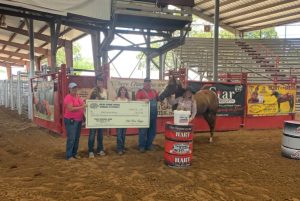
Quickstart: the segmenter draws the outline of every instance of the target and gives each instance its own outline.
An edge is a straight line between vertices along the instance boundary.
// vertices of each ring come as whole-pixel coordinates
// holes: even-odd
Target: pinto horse
[[[210,142],[214,141],[213,140],[213,136],[215,128],[216,120],[216,115],[218,108],[219,105],[218,98],[215,92],[210,90],[204,89],[203,90],[199,90],[194,96],[195,99],[197,104],[197,115],[201,116],[202,115],[208,124],[210,129]],[[185,90],[182,86],[182,84],[173,77],[171,77],[168,84],[164,90],[160,93],[159,98],[160,101],[164,100],[167,97],[169,97],[174,94],[176,98],[182,96]],[[176,104],[172,109],[174,110],[176,108]]]
[[[275,96],[277,100],[278,106],[278,112],[280,112],[280,104],[284,102],[288,101],[289,103],[290,110],[288,111],[292,112],[294,107],[294,97],[293,95],[288,93],[284,94],[280,94],[279,92],[274,90],[274,92],[273,90],[271,96]]]

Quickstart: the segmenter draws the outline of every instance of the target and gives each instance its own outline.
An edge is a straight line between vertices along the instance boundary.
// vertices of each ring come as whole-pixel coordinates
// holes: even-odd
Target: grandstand
[[[219,39],[219,56],[218,73],[221,80],[231,73],[237,74],[247,73],[247,79],[248,83],[275,83],[286,82],[292,79],[297,79],[297,100],[300,100],[300,39]],[[213,58],[213,39],[207,38],[187,38],[185,44],[174,50],[175,54],[182,64],[195,72],[199,73],[201,80],[212,80]]]

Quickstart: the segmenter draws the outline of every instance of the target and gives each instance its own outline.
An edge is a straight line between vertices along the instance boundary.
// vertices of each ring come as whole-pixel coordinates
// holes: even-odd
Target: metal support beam
[[[0,40],[0,43],[5,45],[12,46],[17,48],[27,50],[27,52],[30,48],[29,45],[20,44],[20,43],[11,42],[3,40]],[[39,47],[35,47],[34,49],[36,53],[47,55],[48,54],[48,50],[46,49],[41,48]]]
[[[36,70],[41,71],[41,58],[39,57],[35,57],[36,69]]]
[[[159,78],[160,80],[164,80],[165,65],[165,62],[166,54],[161,54],[159,57]]]
[[[68,41],[69,42],[65,43],[65,48],[64,46],[65,52],[66,61],[66,65],[68,68],[72,67],[73,69],[73,46],[72,42]]]
[[[194,9],[193,8],[192,13],[195,15],[201,18],[202,19],[207,21],[211,23],[215,23],[214,22],[213,16],[209,15],[203,14],[202,10],[198,10]],[[220,26],[224,29],[236,35],[237,35],[239,34],[239,30],[232,28],[234,27],[228,26],[228,25],[224,23],[220,23]]]
[[[16,33],[21,35],[28,36],[28,31],[27,31],[23,29],[22,29],[8,26],[6,27],[0,27],[0,29],[6,30],[12,32]],[[44,41],[50,43],[51,41],[51,37],[47,35],[46,35],[40,33],[36,32],[34,33],[35,39],[36,39]],[[57,44],[60,46],[64,46],[64,45],[67,41],[68,40],[62,39],[58,39]]]
[[[18,34],[14,33],[10,36],[10,37],[8,41],[12,41],[16,36]],[[22,21],[18,27],[22,29],[25,25],[25,24],[24,20],[23,23]],[[6,46],[5,44],[2,48],[2,50],[5,50]]]
[[[28,115],[29,119],[33,119],[33,100],[31,91],[32,91],[30,80],[34,77],[34,42],[34,30],[33,19],[30,19],[27,21],[29,33],[29,43],[30,49],[29,47],[30,53],[30,61],[29,80],[29,88],[28,105]]]
[[[134,46],[120,46],[112,45],[108,47],[108,50],[115,50],[130,51],[140,51],[144,52],[148,51],[153,52],[151,51],[156,51],[159,49],[155,48],[140,47]]]
[[[6,67],[6,62],[4,62],[0,61],[0,66],[2,67]],[[12,65],[14,65],[13,63]]]
[[[184,38],[185,36],[181,37],[183,38],[179,37],[173,38],[168,42],[158,49],[156,50],[151,52],[150,57],[150,58],[154,58],[160,55],[161,54],[163,54],[179,46],[184,44]]]
[[[111,29],[107,31],[103,32],[105,37],[101,45],[100,46],[99,54],[102,56],[102,65],[107,64],[109,63],[108,48],[113,40],[114,38],[115,32],[114,25],[112,25]],[[103,68],[101,67],[99,71],[99,72],[103,72]]]
[[[58,23],[52,22],[50,24],[51,43],[51,72],[55,72],[57,63],[56,64],[56,60],[57,44],[60,31],[61,23],[62,22],[56,22]]]
[[[15,59],[10,58],[6,57],[8,58],[4,57],[0,57],[0,61],[1,59],[2,61],[12,63],[21,65],[25,65],[26,63],[26,61]]]
[[[111,60],[109,57],[109,63],[108,64],[112,63],[123,51],[121,49]]]
[[[145,41],[147,46],[146,59],[146,77],[149,78],[150,78],[151,74],[150,76],[150,69],[151,65],[150,67],[151,62],[150,53],[150,45],[151,41],[150,36],[150,32],[148,29],[147,36],[145,37],[146,41]]]
[[[111,43],[114,39],[115,30],[114,27],[111,27],[111,29],[107,31],[105,31],[103,32],[105,37],[101,45],[100,46],[100,50],[99,48],[100,55],[104,56],[103,53],[107,51],[108,51],[108,47],[109,47]],[[106,59],[106,64],[108,61],[108,56]],[[103,64],[105,63],[103,60]]]
[[[7,79],[11,79],[12,72],[11,68],[11,64],[7,63],[6,64],[6,69],[7,75]]]
[[[108,59],[109,61],[108,52],[109,51],[105,51],[103,52],[102,61],[103,65],[106,64],[110,63],[109,62]],[[101,69],[101,73],[103,69],[101,67],[100,71]]]
[[[213,81],[216,82],[218,81],[218,52],[219,34],[219,8],[220,0],[215,0],[215,10],[214,27],[214,42],[213,65]]]
[[[93,54],[94,68],[94,69],[96,73],[95,73],[96,75],[100,73],[101,63],[100,55],[102,53],[98,51],[100,51],[100,41],[101,43],[100,32],[98,31],[94,31],[91,35],[92,50]]]
[[[28,23],[29,39],[29,48],[30,52],[29,53],[30,57],[29,55],[30,65],[30,69],[29,74],[31,79],[34,75],[34,68],[35,64],[34,66],[35,61],[34,54],[34,32],[33,23],[33,19],[29,19],[28,21],[29,25]]]
[[[125,34],[136,35],[140,35],[147,34],[141,30],[140,31],[132,30],[124,30],[116,29],[115,32],[119,34]],[[165,32],[150,32],[150,35],[153,36],[157,36],[162,37],[169,38],[173,35],[172,34],[170,31],[169,33]]]
[[[5,54],[9,56],[20,57],[22,59],[28,59],[29,58],[29,54],[26,54],[15,52],[4,50],[0,50],[1,55],[2,54]]]

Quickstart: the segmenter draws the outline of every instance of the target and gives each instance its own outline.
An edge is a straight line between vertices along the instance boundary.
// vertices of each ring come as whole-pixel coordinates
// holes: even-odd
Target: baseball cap
[[[71,89],[77,87],[77,84],[73,82],[69,83],[69,87],[68,85],[69,89]]]

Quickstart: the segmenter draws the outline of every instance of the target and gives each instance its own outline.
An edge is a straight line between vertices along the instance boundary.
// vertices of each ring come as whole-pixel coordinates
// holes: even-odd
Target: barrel
[[[192,158],[193,142],[192,125],[176,125],[172,123],[174,122],[166,122],[165,129],[165,152],[164,156],[165,162],[168,166],[173,167],[182,168],[191,166]]]
[[[285,120],[284,125],[282,140],[281,151],[283,156],[288,158],[300,160],[300,122],[298,121],[286,121]]]

